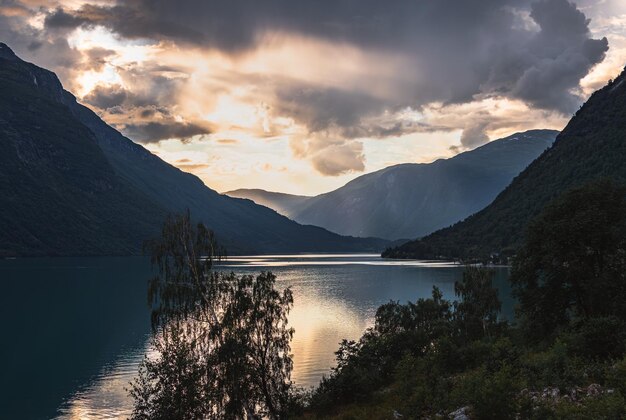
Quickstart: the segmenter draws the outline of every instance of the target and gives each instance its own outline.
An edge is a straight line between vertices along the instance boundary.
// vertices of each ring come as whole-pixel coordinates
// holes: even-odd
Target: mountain
[[[0,43],[0,255],[106,255],[139,253],[144,240],[159,234],[166,213],[190,210],[193,217],[213,229],[221,242],[232,253],[253,253],[374,250],[385,246],[382,240],[343,237],[314,226],[303,226],[267,208],[246,200],[227,197],[205,186],[199,178],[171,166],[109,126],[87,107],[80,105],[72,94],[64,90],[55,74],[19,59],[5,44]]]
[[[546,204],[568,190],[599,178],[609,178],[622,182],[626,180],[626,71],[592,95],[574,116],[557,138],[553,146],[545,152],[524,171],[485,209],[451,227],[438,231],[426,237],[386,251],[383,256],[395,258],[427,258],[440,257],[463,258],[485,258],[495,253],[507,255],[513,254],[523,239],[526,227],[531,219],[539,214]]]
[[[223,193],[226,195],[237,198],[249,199],[260,205],[268,207],[287,217],[294,219],[293,215],[297,212],[298,209],[306,204],[312,197],[310,196],[295,195],[277,192],[268,191],[260,189],[238,189]]]
[[[240,190],[226,194],[252,199],[259,204],[265,205],[301,223],[317,225],[344,235],[382,237],[390,240],[402,238],[420,237],[456,222],[485,207],[531,162],[552,144],[558,132],[551,130],[531,130],[491,142],[474,150],[463,153],[449,159],[441,159],[428,164],[401,164],[359,177],[337,190],[311,198],[266,192],[261,190]]]

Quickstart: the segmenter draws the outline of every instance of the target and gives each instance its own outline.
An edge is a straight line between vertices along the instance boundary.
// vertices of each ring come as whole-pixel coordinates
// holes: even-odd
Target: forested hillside
[[[593,94],[575,115],[557,138],[553,147],[546,151],[513,181],[488,207],[463,221],[434,233],[426,237],[386,251],[383,256],[395,258],[487,258],[494,254],[507,255],[515,253],[524,236],[529,220],[538,215],[548,202],[567,190],[592,180],[605,177],[618,181],[626,180],[626,90],[626,73],[623,72],[617,79]]]

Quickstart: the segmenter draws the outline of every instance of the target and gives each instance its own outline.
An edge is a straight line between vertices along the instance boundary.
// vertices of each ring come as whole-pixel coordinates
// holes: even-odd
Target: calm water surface
[[[151,274],[149,262],[143,258],[58,258],[54,259],[21,259],[0,261],[0,283],[3,288],[0,298],[3,343],[0,347],[0,359],[3,363],[0,379],[0,418],[41,419],[53,418],[72,419],[126,418],[132,404],[126,390],[148,348],[150,326],[146,295],[146,283]],[[232,257],[219,268],[240,273],[271,271],[278,275],[278,288],[291,287],[294,294],[294,307],[288,319],[296,331],[292,344],[294,359],[293,381],[302,386],[314,386],[333,364],[335,351],[342,338],[356,339],[372,324],[376,308],[390,300],[407,301],[430,296],[433,284],[438,286],[447,298],[454,298],[454,282],[461,278],[463,268],[454,264],[382,260],[378,255],[321,255]],[[505,316],[510,317],[512,312],[507,268],[497,268],[496,286],[500,289]]]

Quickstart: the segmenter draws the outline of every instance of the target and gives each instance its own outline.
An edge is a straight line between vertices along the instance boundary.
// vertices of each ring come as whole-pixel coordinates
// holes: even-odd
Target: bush
[[[592,419],[597,420],[604,419],[608,420],[619,419],[623,419],[626,412],[626,402],[620,393],[603,394],[597,398],[587,398],[583,404],[579,404],[566,401],[562,401],[551,410],[546,410],[551,412],[551,418],[558,419]],[[547,418],[547,416],[543,416],[538,418]]]
[[[477,418],[484,419],[504,419],[515,418],[517,410],[516,395],[522,388],[515,371],[510,366],[506,365],[499,370],[493,373],[488,372],[484,367],[471,372],[463,376],[458,386],[454,392],[454,397],[458,406],[469,405],[472,409],[473,413]]]
[[[581,319],[574,322],[562,336],[563,341],[567,344],[569,350],[573,355],[591,359],[598,359],[619,358],[623,356],[626,350],[625,343],[626,334],[624,322],[616,317],[612,316],[606,317],[597,317],[586,319]]]

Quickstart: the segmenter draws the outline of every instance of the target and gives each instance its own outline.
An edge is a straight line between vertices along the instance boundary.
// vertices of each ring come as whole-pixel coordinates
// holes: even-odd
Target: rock
[[[467,406],[460,408],[450,413],[449,414],[449,418],[451,418],[454,420],[468,420],[470,419],[469,414],[469,408],[470,407]]]
[[[558,388],[554,387],[548,387],[543,390],[542,395],[542,399],[552,399],[554,400],[559,398],[560,396],[560,391]]]
[[[602,389],[600,385],[598,384],[592,384],[587,387],[586,391],[586,395],[589,397],[594,397],[599,395],[602,393]]]

